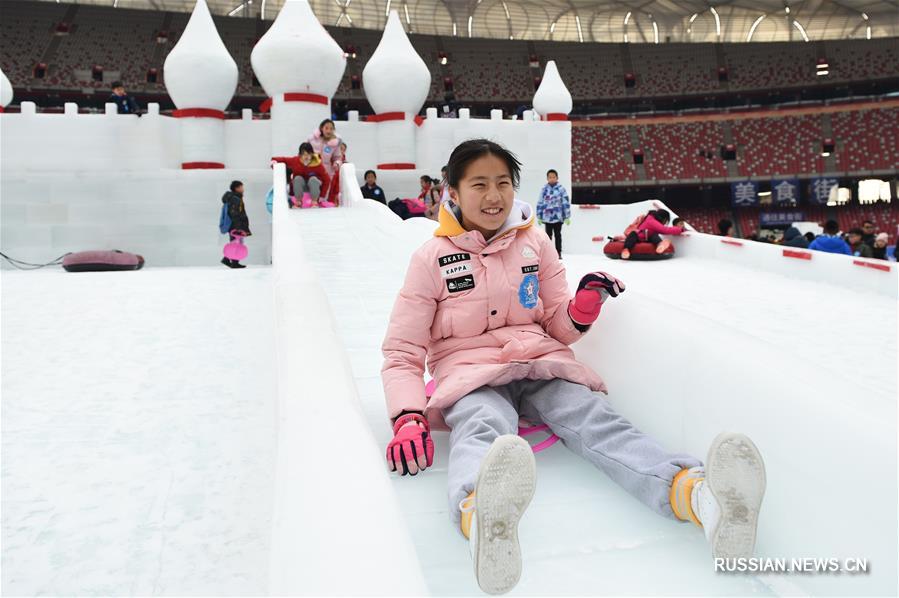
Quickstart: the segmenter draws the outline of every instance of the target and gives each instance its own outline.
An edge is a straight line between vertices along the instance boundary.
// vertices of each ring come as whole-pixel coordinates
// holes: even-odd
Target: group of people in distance
[[[828,219],[823,226],[823,232],[820,236],[808,231],[803,235],[799,229],[794,226],[789,226],[779,240],[771,234],[764,238],[754,232],[745,238],[754,241],[777,244],[785,246],[874,259],[889,260],[887,250],[889,242],[888,232],[876,232],[874,221],[865,220],[860,227],[856,226],[842,234],[838,221]],[[718,223],[719,235],[724,236],[734,236],[734,225],[730,219],[723,219]]]

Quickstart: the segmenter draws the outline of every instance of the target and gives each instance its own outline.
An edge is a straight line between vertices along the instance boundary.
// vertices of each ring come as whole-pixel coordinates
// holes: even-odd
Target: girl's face
[[[462,214],[462,226],[467,230],[478,230],[488,240],[499,230],[511,211],[514,199],[514,191],[511,174],[505,162],[497,156],[489,154],[475,160],[468,165],[456,188],[450,188],[450,196],[453,202],[460,207]]]
[[[334,135],[335,125],[329,122],[323,125],[321,129],[322,133],[325,138],[330,138]]]

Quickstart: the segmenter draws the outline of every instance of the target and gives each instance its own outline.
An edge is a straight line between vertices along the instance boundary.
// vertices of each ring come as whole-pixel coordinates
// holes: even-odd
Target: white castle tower
[[[3,71],[0,69],[0,111],[8,105],[10,104],[13,98],[13,89],[9,80]]]
[[[378,123],[378,169],[416,169],[415,118],[427,97],[431,82],[431,73],[408,39],[396,11],[391,11],[381,41],[363,70],[363,83],[366,96],[376,115],[367,119]]]
[[[251,64],[258,80],[272,101],[271,111],[272,155],[294,155],[300,143],[305,140],[323,119],[331,117],[330,101],[336,91],[346,66],[346,60],[340,47],[317,20],[307,0],[287,0],[267,33],[258,41],[251,54]]]
[[[571,95],[560,76],[555,61],[549,60],[546,65],[540,85],[533,98],[533,105],[535,110],[544,121],[568,120],[568,114],[572,109],[573,104]]]
[[[179,41],[166,58],[164,65],[164,78],[166,87],[176,107],[173,116],[181,120],[182,150],[182,169],[207,168],[224,168],[225,145],[224,140],[224,110],[228,105],[236,89],[238,78],[237,66],[218,34],[205,0],[197,0],[191,17]]]

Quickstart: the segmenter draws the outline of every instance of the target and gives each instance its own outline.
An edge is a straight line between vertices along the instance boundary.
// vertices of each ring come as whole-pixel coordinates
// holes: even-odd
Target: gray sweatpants
[[[522,380],[498,387],[484,386],[468,394],[442,413],[451,430],[448,478],[450,511],[455,521],[460,519],[459,504],[474,488],[481,461],[494,440],[500,435],[517,434],[519,417],[533,423],[545,422],[570,450],[588,460],[631,494],[660,514],[674,518],[669,499],[670,486],[675,475],[683,469],[701,465],[699,460],[689,455],[666,452],[655,440],[639,431],[628,421],[613,410],[606,399],[582,385],[558,379],[554,380]]]
[[[299,176],[298,176],[293,179],[293,186],[294,196],[301,200],[304,193],[308,192],[313,201],[317,201],[319,199],[321,191],[322,183],[320,179],[314,176],[310,176],[308,181]]]

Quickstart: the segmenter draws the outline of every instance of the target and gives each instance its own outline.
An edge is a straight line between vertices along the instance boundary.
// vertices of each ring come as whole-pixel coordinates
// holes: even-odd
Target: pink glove
[[[398,417],[393,428],[395,436],[388,446],[386,454],[388,465],[390,471],[398,471],[402,475],[415,475],[433,464],[434,448],[433,442],[430,436],[430,428],[426,419],[421,415],[413,413]]]
[[[573,300],[569,304],[568,312],[573,322],[583,325],[591,325],[598,317],[603,303],[608,296],[616,297],[626,289],[624,283],[611,275],[601,272],[595,272],[586,274],[580,281]]]

